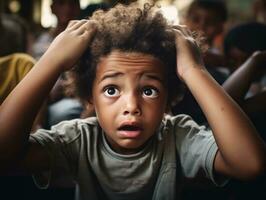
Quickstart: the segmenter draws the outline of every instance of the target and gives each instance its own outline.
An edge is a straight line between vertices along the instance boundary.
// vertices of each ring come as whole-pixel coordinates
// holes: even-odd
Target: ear
[[[95,116],[95,114],[94,105],[88,101],[87,102],[82,105],[84,105],[84,109],[81,115],[81,118],[85,118]]]
[[[91,96],[89,96],[87,100],[86,105],[91,105],[89,106],[94,105],[93,97]]]

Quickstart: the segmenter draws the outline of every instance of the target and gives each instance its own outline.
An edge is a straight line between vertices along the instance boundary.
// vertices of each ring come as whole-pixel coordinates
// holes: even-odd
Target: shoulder
[[[23,62],[27,63],[26,62],[30,63],[35,64],[36,60],[31,56],[25,53],[15,53],[11,55],[12,60]]]
[[[4,63],[9,63],[10,65],[15,66],[19,69],[26,67],[28,67],[32,68],[36,61],[33,57],[25,53],[16,53],[9,55],[2,58],[1,61],[6,62]]]
[[[68,131],[68,132],[72,130],[76,132],[81,130],[85,130],[90,128],[97,127],[98,125],[98,121],[96,117],[88,117],[90,118],[82,119],[76,119],[63,121],[51,127],[51,130],[61,130]]]
[[[2,73],[8,74],[9,73],[13,73],[20,76],[20,78],[24,77],[33,67],[36,61],[35,60],[33,57],[27,54],[23,53],[16,53],[6,56],[0,58],[0,65]]]
[[[164,124],[165,122],[166,126],[172,125],[171,126],[176,129],[177,128],[189,128],[187,127],[201,128],[201,126],[200,126],[193,120],[191,116],[184,114],[179,114],[174,116],[166,115],[164,119]]]
[[[15,54],[11,54],[0,58],[0,62],[12,62],[19,61],[28,62],[35,63],[36,61],[33,57],[25,53],[13,53]]]
[[[212,131],[205,126],[201,126],[194,121],[189,115],[181,114],[182,115],[172,116],[166,116],[165,119],[165,127],[169,129],[175,135],[175,139],[177,144],[177,146],[179,146],[183,143],[196,141],[208,139],[206,140],[213,138]]]
[[[41,140],[50,140],[55,142],[66,143],[70,143],[77,140],[84,138],[87,140],[93,136],[94,135],[98,135],[99,131],[100,133],[100,128],[98,124],[98,121],[96,117],[89,117],[91,118],[81,119],[72,119],[74,120],[63,121],[51,127],[51,130],[40,129],[33,133],[33,137],[38,138]],[[81,137],[81,136],[85,136],[86,137]]]

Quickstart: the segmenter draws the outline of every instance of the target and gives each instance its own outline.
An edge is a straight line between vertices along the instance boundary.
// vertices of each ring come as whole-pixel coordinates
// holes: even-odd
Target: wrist
[[[65,71],[65,67],[64,60],[59,57],[61,56],[52,51],[46,51],[42,57],[41,56],[40,61],[47,64],[47,67],[52,68],[60,74],[64,72]]]
[[[191,79],[193,80],[195,76],[202,76],[204,74],[208,74],[207,70],[201,65],[197,65],[199,66],[195,66],[190,68],[185,71],[184,72],[181,77],[184,82],[186,83],[190,81]]]

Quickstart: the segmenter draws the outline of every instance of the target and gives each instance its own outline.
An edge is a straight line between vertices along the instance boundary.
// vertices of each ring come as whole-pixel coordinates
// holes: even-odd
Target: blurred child
[[[266,25],[261,23],[255,22],[247,22],[249,23],[245,23],[239,24],[233,27],[229,30],[225,36],[224,41],[224,49],[225,55],[226,57],[229,61],[231,72],[235,70],[240,66],[256,51],[261,51],[266,50]]]
[[[228,59],[231,72],[232,73],[246,61],[251,55],[257,51],[266,51],[266,25],[261,23],[253,22],[246,23],[240,24],[230,29],[225,36],[224,45],[224,51],[227,59]],[[266,86],[266,77],[264,73],[262,73],[260,79],[257,79],[252,82],[246,95],[251,96],[255,95],[256,93],[260,93],[262,89]]]
[[[49,29],[49,30],[42,33],[38,36],[34,43],[33,48],[33,57],[38,60],[44,53],[48,48],[51,43],[55,37],[63,31],[67,26],[70,20],[74,20],[78,18],[81,12],[79,0],[54,0],[50,1],[52,2],[50,7],[52,12],[55,16],[57,20],[56,26]]]
[[[55,178],[62,176],[69,176],[77,182],[77,199],[174,199],[183,177],[194,177],[201,171],[218,185],[225,185],[228,176],[246,180],[256,177],[265,171],[265,145],[258,136],[253,126],[243,112],[205,70],[197,43],[186,28],[169,24],[161,14],[148,4],[140,8],[136,2],[128,6],[118,5],[106,12],[100,11],[93,14],[91,20],[72,21],[64,31],[53,42],[47,51],[23,81],[6,100],[0,110],[0,148],[1,170],[9,169],[15,166],[34,174],[36,182],[45,188]],[[52,127],[51,131],[42,129],[29,137],[30,127],[38,109],[61,73],[71,68],[76,63],[78,64],[73,70],[78,95],[95,106],[96,117],[66,121]],[[185,115],[171,116],[165,114],[170,103],[180,91],[180,82],[179,78],[188,86],[202,108],[213,131],[197,125],[190,117]]]
[[[223,85],[224,88],[228,93],[242,108],[252,119],[263,138],[266,140],[266,136],[265,133],[266,129],[265,125],[266,115],[266,85],[261,90],[256,93],[249,95],[247,95],[249,91],[251,86],[254,82],[258,82],[266,73],[266,51],[256,51],[237,69],[234,72]]]
[[[263,140],[266,141],[266,90],[265,86],[258,92],[252,95],[248,94],[252,85],[260,80],[266,73],[266,51],[256,51],[240,66],[236,69],[228,79],[224,82],[223,87],[228,93],[242,108],[245,111],[252,121]],[[230,187],[233,192],[236,199],[266,199],[265,185],[266,187],[266,176],[264,175],[257,179],[249,182],[231,181]]]
[[[43,55],[50,45],[54,38],[66,28],[70,20],[74,20],[79,18],[81,10],[79,0],[51,0],[51,11],[55,16],[57,20],[56,26],[48,30],[39,35],[34,43],[33,48],[33,55],[37,60]],[[52,127],[51,126],[64,120],[68,120],[76,118],[79,118],[84,108],[82,104],[77,99],[70,97],[65,94],[65,84],[67,77],[64,72],[59,78],[55,85],[51,91],[48,100],[47,127],[48,128]]]
[[[218,83],[221,84],[225,81],[228,76],[227,69],[225,68],[226,64],[223,54],[220,47],[218,48],[215,42],[217,37],[223,34],[224,26],[227,19],[227,10],[226,5],[223,1],[203,0],[193,0],[191,4],[189,5],[184,18],[184,23],[193,31],[204,38],[208,47],[206,51],[204,51],[203,56],[204,63],[207,70]],[[191,116],[200,124],[207,124],[207,121],[202,110],[193,96],[189,90],[185,90],[183,99],[179,103],[172,106],[172,113],[175,114],[185,113]]]
[[[209,47],[204,56],[204,60],[205,64],[209,67],[225,67],[226,64],[223,56],[222,55],[222,42],[217,43],[217,38],[222,36],[227,18],[227,8],[225,2],[222,0],[215,1],[211,0],[193,0],[189,6],[186,14],[184,23],[192,30],[196,31],[200,33],[204,36],[207,43]]]
[[[17,16],[9,15],[5,14],[1,14],[0,17],[0,106],[5,99],[9,94],[15,87],[26,75],[33,67],[36,62],[34,58],[30,56],[27,52],[29,45],[29,33],[25,21]],[[43,106],[39,113],[33,126],[33,130],[43,126],[44,120],[45,106]]]
[[[255,20],[255,21],[266,24],[266,0],[255,0],[253,1],[252,2],[252,13]]]
[[[16,15],[9,14],[5,14],[1,13],[0,16],[0,42],[1,46],[0,51],[0,55],[3,56],[9,55],[13,53],[30,53],[31,51],[31,44],[32,36],[29,29],[29,26],[26,21],[22,18]]]

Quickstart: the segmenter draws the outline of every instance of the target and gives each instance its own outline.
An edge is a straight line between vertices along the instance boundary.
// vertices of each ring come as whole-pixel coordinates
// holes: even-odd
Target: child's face
[[[139,150],[154,134],[159,126],[163,117],[166,107],[167,101],[166,74],[164,66],[159,60],[149,55],[138,53],[127,53],[119,51],[113,51],[107,56],[101,59],[97,66],[96,76],[93,84],[92,93],[92,99],[99,122],[104,131],[108,141],[112,148],[116,151],[124,154],[133,153]]]
[[[193,11],[187,16],[186,23],[188,27],[192,30],[198,31],[202,31],[205,35],[207,38],[208,42],[210,42],[211,43],[215,37],[223,31],[223,22],[222,24],[221,20],[217,19],[217,13],[216,13],[212,10],[208,10],[200,7],[196,7],[198,8],[193,9]]]
[[[78,1],[72,0],[56,0],[51,6],[52,13],[55,14],[59,23],[67,25],[71,19],[72,20],[77,19],[80,13],[80,6]]]

